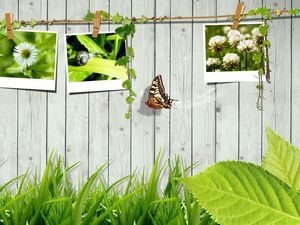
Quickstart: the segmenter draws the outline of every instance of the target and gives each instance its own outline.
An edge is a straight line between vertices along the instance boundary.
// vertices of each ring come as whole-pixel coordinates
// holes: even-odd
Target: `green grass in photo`
[[[260,54],[263,52],[261,47],[260,47],[263,41],[263,36],[259,33],[259,28],[262,24],[249,24],[239,25],[238,30],[233,30],[230,24],[226,25],[205,25],[205,36],[206,58],[206,71],[209,72],[236,71],[255,71],[261,68],[261,65],[257,64],[254,59],[256,54]]]
[[[5,35],[0,34],[0,77],[17,78],[24,78],[43,79],[54,80],[55,71],[56,49],[56,42],[57,37],[56,33],[44,32],[16,31],[14,33],[13,40],[8,40]]]
[[[127,68],[123,66],[116,65],[117,60],[127,55],[126,54],[125,39],[114,33],[103,33],[99,34],[97,38],[93,38],[91,34],[71,35],[67,37],[67,46],[68,68],[68,76],[70,82],[94,81],[101,80],[111,80],[120,79],[122,80],[127,79]]]

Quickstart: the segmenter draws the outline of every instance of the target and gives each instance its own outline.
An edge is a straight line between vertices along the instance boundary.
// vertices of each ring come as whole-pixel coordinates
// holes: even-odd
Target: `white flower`
[[[37,59],[38,50],[37,50],[35,46],[31,44],[26,42],[22,42],[14,48],[13,56],[15,61],[21,66],[24,67],[28,67],[35,63]]]
[[[237,54],[233,53],[227,53],[223,58],[223,64],[222,64],[225,69],[227,70],[233,68],[233,67],[238,65],[240,61],[240,57]]]
[[[250,52],[254,50],[256,46],[255,45],[254,41],[252,40],[244,40],[240,41],[240,42],[237,47],[238,51],[243,52],[243,51]]]
[[[206,65],[209,67],[216,65],[220,65],[221,63],[220,59],[218,58],[208,58],[206,62]]]
[[[259,28],[255,27],[257,28],[253,28],[251,32],[253,37],[253,38],[262,37],[263,37],[261,33],[259,32]]]
[[[243,34],[247,32],[248,30],[249,29],[245,26],[241,26],[243,27],[239,27],[241,28],[239,29],[242,34],[243,32]]]
[[[231,26],[224,26],[223,29],[224,34],[226,34],[231,30]]]
[[[240,40],[241,41],[243,38],[243,36],[239,31],[235,30],[230,30],[227,35],[229,39],[229,42],[232,47],[236,47]]]
[[[208,46],[209,44],[210,48],[213,52],[215,52],[222,51],[224,47],[224,45],[226,42],[226,37],[218,35],[213,37],[209,40]]]

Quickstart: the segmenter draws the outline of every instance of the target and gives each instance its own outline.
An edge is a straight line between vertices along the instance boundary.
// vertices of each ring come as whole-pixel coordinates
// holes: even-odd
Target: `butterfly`
[[[169,109],[172,107],[172,102],[176,100],[170,98],[165,92],[165,89],[163,84],[162,77],[161,75],[157,75],[153,80],[149,92],[149,96],[147,102],[145,102],[146,105],[151,108],[156,109],[160,109],[164,108]]]

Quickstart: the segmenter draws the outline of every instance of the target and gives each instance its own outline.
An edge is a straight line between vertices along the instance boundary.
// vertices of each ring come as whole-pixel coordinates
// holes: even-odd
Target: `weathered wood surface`
[[[266,148],[265,127],[269,126],[300,147],[300,91],[299,43],[300,33],[298,28],[300,24],[299,18],[287,18],[274,21],[270,29],[272,84],[265,84],[264,97],[264,112],[257,111],[255,105],[257,93],[254,83],[239,83],[207,85],[203,82],[203,37],[202,24],[206,22],[151,23],[137,26],[136,34],[131,41],[135,50],[133,65],[139,77],[133,84],[138,96],[133,106],[133,113],[130,121],[122,117],[127,108],[124,99],[127,93],[120,91],[70,95],[66,94],[64,33],[88,32],[92,29],[87,25],[77,25],[39,26],[34,29],[59,31],[57,77],[57,93],[4,89],[0,89],[0,160],[6,160],[0,168],[0,184],[30,168],[42,170],[51,149],[65,158],[67,166],[78,161],[82,162],[71,172],[74,180],[84,180],[97,168],[109,160],[109,164],[104,173],[104,178],[111,183],[137,169],[149,171],[158,152],[162,149],[162,159],[173,158],[177,155],[184,158],[185,163],[200,162],[194,170],[194,174],[218,160],[237,159],[260,163],[262,154]],[[210,1],[198,0],[181,1],[143,0],[118,0],[114,1],[70,0],[1,0],[0,5],[0,12],[3,16],[6,11],[11,11],[16,19],[64,19],[81,19],[88,10],[94,11],[100,9],[128,16],[178,16],[231,14],[235,11],[236,0],[225,1],[217,0]],[[162,74],[167,92],[174,98],[179,100],[172,110],[154,111],[146,107],[144,103],[148,88],[155,74]],[[246,1],[246,10],[266,4],[272,8],[281,8],[300,7],[299,1],[253,1]],[[115,25],[102,25],[101,30],[113,30]]]

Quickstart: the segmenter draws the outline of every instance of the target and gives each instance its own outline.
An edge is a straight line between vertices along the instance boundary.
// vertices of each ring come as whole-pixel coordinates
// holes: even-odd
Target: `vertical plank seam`
[[[67,103],[68,105],[67,97],[67,93],[66,89],[69,87],[67,85],[68,79],[66,71],[65,72],[64,74],[65,78],[65,87],[64,91],[65,97],[65,155],[64,159],[65,167],[67,164],[67,143],[68,145],[67,140]],[[65,0],[65,19],[67,19],[68,15],[68,0]],[[67,33],[67,25],[64,25],[65,29],[65,33]],[[65,35],[64,38],[66,38]]]
[[[87,131],[87,141],[88,139],[87,148],[88,159],[87,162],[87,178],[89,178],[90,174],[90,144],[90,93],[87,93],[87,123],[88,128]],[[91,10],[91,0],[89,0],[88,5],[89,3],[88,8],[90,12]],[[89,25],[88,27],[88,31],[91,32],[90,27]]]
[[[171,53],[171,20],[169,20],[168,28],[169,30],[169,69],[168,73],[169,83],[168,87],[170,92],[171,92],[171,63],[172,65],[171,58],[172,60]],[[169,135],[168,140],[169,138],[168,145],[168,158],[170,158],[171,152],[171,110],[169,110],[168,115],[169,113],[168,130]],[[169,0],[169,16],[171,16],[171,12],[172,0]]]
[[[47,164],[48,154],[48,146],[49,148],[48,143],[48,122],[49,124],[48,117],[49,113],[48,112],[49,109],[48,108],[49,104],[48,103],[49,100],[48,95],[49,91],[47,91],[46,94],[46,108],[45,112],[46,120],[46,128],[45,126],[46,134],[46,144],[45,142],[46,147],[45,152],[46,150],[45,158],[46,156],[46,162]],[[50,1],[46,0],[46,17],[48,21],[49,17],[49,11],[48,13],[49,7],[49,2]],[[57,78],[57,66],[56,69],[55,74]],[[46,27],[46,28],[48,32],[48,24]],[[56,89],[57,87],[55,83]],[[56,58],[57,56],[57,55],[55,56]],[[56,59],[57,62],[57,57]],[[56,78],[55,80],[57,80]]]
[[[214,84],[215,100],[215,110],[214,108],[215,114],[215,119],[214,124],[215,122],[214,131],[214,152],[215,152],[214,156],[214,160],[216,163],[217,159],[217,124],[218,126],[217,121],[217,86],[218,85]],[[218,0],[215,0],[215,14],[217,17],[218,13]],[[214,21],[217,22],[217,20]],[[207,56],[202,56],[205,57]],[[203,32],[205,32],[204,30]]]
[[[194,63],[193,51],[194,49],[194,20],[192,20],[191,28],[191,129],[191,146],[190,161],[192,166],[193,164],[193,154],[194,150],[193,145],[193,92],[194,88],[193,87]],[[194,0],[191,0],[192,7],[192,11],[191,12],[192,16],[194,16]],[[193,166],[191,169],[191,175],[193,175]]]
[[[107,98],[108,106],[107,104],[108,109],[107,122],[107,145],[108,143],[107,150],[107,182],[109,185],[110,175],[110,137],[109,139],[110,135],[110,92],[107,93]],[[111,5],[110,0],[107,0],[108,6],[108,12],[110,15],[111,11]],[[108,29],[110,32],[110,21],[108,24]]]
[[[156,32],[156,25],[157,27],[156,21],[153,22],[154,32],[154,44],[153,53],[154,51],[153,58],[154,62],[153,63],[153,70],[154,72],[153,77],[155,76],[157,71],[156,64]],[[153,164],[155,163],[156,155],[156,134],[155,136],[156,130],[156,112],[157,111],[153,110],[153,124],[154,128],[153,131],[154,135],[153,136],[154,145],[153,153],[154,151],[153,158]],[[154,0],[154,15],[152,16],[156,17],[156,0]]]
[[[261,155],[260,159],[261,157],[261,163],[263,159],[263,151],[264,153],[263,149],[264,135],[264,115],[263,111],[264,103],[263,105],[264,101],[264,90],[262,87],[262,109],[260,113],[261,118],[260,119],[261,122],[260,127],[261,132],[260,137],[260,145]],[[264,4],[264,0],[262,0],[261,8]]]
[[[294,21],[291,15],[290,24],[290,31],[291,29],[290,36],[290,50],[291,48],[290,55],[290,60],[291,58],[290,67],[291,72],[290,75],[290,122],[290,141],[292,144],[293,136],[292,130],[293,112],[293,85],[292,87],[293,81],[292,83],[293,79],[293,21]],[[291,8],[293,8],[293,0],[291,0]]]
[[[133,123],[132,125],[133,121],[132,119],[133,117],[133,112],[131,113],[130,122],[130,138],[129,136],[130,140],[130,173],[132,173],[132,166],[133,162],[131,161],[133,161],[132,156],[132,138],[133,140],[132,133],[133,133],[132,131]],[[133,0],[130,0],[131,7],[130,8],[130,15],[132,18],[133,12]],[[131,46],[133,42],[132,39],[134,38],[130,37],[131,44]],[[132,60],[130,64],[131,66],[132,68]],[[131,106],[132,108],[132,103]]]
[[[17,128],[16,132],[17,132],[16,136],[17,138],[16,142],[17,146],[16,145],[17,149],[17,176],[19,176],[19,90],[17,90],[16,103],[16,110],[17,108],[16,112],[17,116],[16,114],[17,124]],[[20,0],[16,1],[18,2],[18,7],[17,12],[18,10],[18,14],[17,17],[19,21],[20,19],[20,15],[19,17],[20,12],[19,9],[20,11],[19,3],[20,5]]]

